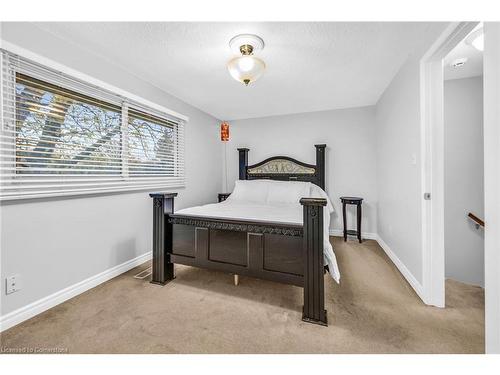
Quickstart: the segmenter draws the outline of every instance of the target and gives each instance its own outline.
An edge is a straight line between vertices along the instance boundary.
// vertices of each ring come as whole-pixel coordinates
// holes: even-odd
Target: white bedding
[[[276,187],[277,191],[281,191],[287,184],[294,184],[294,188],[301,199],[305,194],[312,198],[326,198],[328,203],[324,210],[324,261],[329,267],[330,274],[335,281],[339,282],[340,278],[340,274],[335,255],[332,246],[329,241],[329,232],[330,216],[333,211],[333,207],[326,193],[318,187],[310,183],[302,182],[292,182],[270,181],[265,181],[266,196],[262,197],[253,190],[251,197],[259,196],[259,199],[245,200],[249,195],[245,194],[247,190],[242,195],[242,189],[237,190],[239,185],[247,189],[252,185],[257,189],[263,189],[264,183],[261,181],[249,181],[241,182],[235,187],[235,194],[230,196],[226,201],[219,203],[193,207],[180,210],[175,212],[177,214],[215,218],[244,220],[266,222],[275,222],[287,224],[303,224],[303,208],[297,200],[296,202],[288,196],[286,200],[281,197],[280,201],[266,199],[274,196],[271,191]],[[296,184],[307,184],[307,190],[303,190]]]

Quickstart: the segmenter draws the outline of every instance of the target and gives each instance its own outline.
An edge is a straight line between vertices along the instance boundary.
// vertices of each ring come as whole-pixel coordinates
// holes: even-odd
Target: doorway
[[[423,276],[424,301],[428,304],[445,308],[445,290],[444,191],[444,91],[443,60],[478,24],[478,22],[459,22],[450,24],[421,60],[420,68],[421,124],[422,220]],[[498,104],[500,100],[500,23],[486,21],[484,28],[483,76],[484,124],[484,265],[485,307],[485,337],[487,353],[500,353],[500,277],[498,271],[500,264],[500,255],[498,251],[500,243],[500,162],[500,131],[498,126],[500,115]]]
[[[421,60],[420,70],[421,84],[421,131],[422,229],[423,261],[423,280],[424,302],[439,307],[445,307],[445,238],[444,234],[445,222],[445,206],[444,187],[445,183],[444,166],[445,161],[444,140],[444,58],[478,26],[479,22],[461,22],[450,24]]]
[[[483,46],[480,42],[484,26],[480,23],[443,58],[444,84],[443,88],[444,148],[444,245],[446,289],[464,288],[476,297],[474,301],[484,303],[484,144],[483,121]]]

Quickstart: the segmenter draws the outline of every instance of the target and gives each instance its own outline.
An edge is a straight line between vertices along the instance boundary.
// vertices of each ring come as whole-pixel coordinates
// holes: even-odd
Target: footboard
[[[304,288],[303,321],[326,325],[327,319],[324,307],[323,227],[323,206],[327,204],[325,199],[302,198],[301,203],[304,208],[304,225],[221,219],[187,216],[174,214],[174,199],[177,194],[150,193],[154,203],[153,250],[153,268],[152,283],[164,284],[174,279],[174,263],[216,270],[296,285]]]
[[[182,264],[217,270],[296,285],[303,286],[303,265],[302,254],[303,248],[302,237],[303,229],[301,225],[293,226],[285,226],[273,223],[261,223],[232,220],[222,220],[185,216],[173,214],[169,215],[168,223],[172,228],[172,251],[170,258],[172,262]]]

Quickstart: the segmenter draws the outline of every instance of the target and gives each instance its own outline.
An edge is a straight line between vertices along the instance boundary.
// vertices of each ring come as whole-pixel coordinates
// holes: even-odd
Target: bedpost
[[[303,321],[327,326],[327,313],[324,307],[324,260],[323,256],[324,238],[324,230],[323,226],[324,222],[323,212],[323,208],[327,203],[326,199],[312,198],[303,198],[299,201],[303,206],[303,240],[304,262],[304,292]]]
[[[320,186],[324,191],[325,189],[325,154],[326,144],[317,144],[319,145],[315,145],[316,151],[316,166],[317,170],[318,186]]]
[[[242,180],[246,180],[247,178],[248,155],[249,148],[238,148],[239,154],[239,179]]]
[[[174,265],[170,261],[170,254],[172,251],[172,224],[168,223],[168,216],[174,212],[174,199],[178,193],[151,193],[150,195],[153,199],[153,243],[152,266],[152,279],[150,283],[164,285],[174,278]]]

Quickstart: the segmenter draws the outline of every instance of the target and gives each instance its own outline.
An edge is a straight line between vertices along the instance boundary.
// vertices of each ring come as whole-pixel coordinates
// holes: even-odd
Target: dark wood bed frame
[[[177,193],[153,193],[153,240],[152,283],[163,285],[174,279],[174,264],[181,264],[270,280],[303,287],[304,291],[303,321],[327,326],[327,313],[324,307],[323,223],[323,208],[327,203],[325,199],[303,198],[299,201],[303,207],[303,225],[292,225],[277,223],[188,216],[174,213],[174,199]],[[272,157],[253,165],[248,165],[248,148],[239,148],[239,179],[261,179],[309,181],[325,189],[325,145],[316,145],[316,164],[309,164],[284,156]]]

